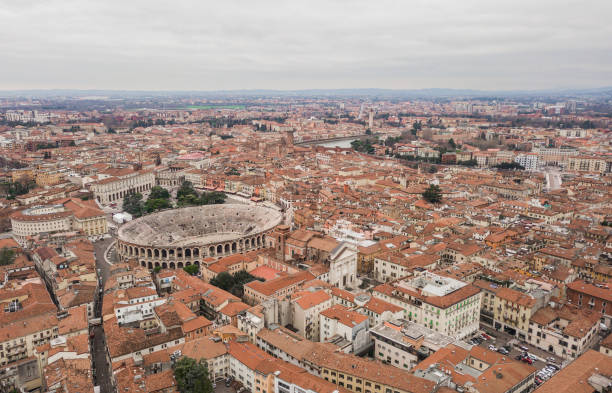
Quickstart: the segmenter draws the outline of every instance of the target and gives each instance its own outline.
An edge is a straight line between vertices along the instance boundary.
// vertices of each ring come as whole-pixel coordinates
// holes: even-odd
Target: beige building
[[[28,237],[43,233],[50,233],[70,231],[80,231],[88,236],[93,236],[105,234],[108,230],[106,217],[103,211],[98,208],[93,201],[83,201],[79,199],[71,198],[72,199],[59,200],[57,204],[37,206],[31,208],[16,212],[11,215],[11,222],[14,239],[22,245],[26,244]]]
[[[572,360],[584,353],[598,338],[600,314],[589,310],[583,310],[570,306],[555,308],[549,306],[539,309],[530,319],[528,334],[528,342],[541,349],[566,359]]]
[[[152,171],[136,171],[129,168],[112,168],[99,174],[100,180],[91,184],[91,189],[94,193],[96,200],[104,205],[121,201],[126,194],[133,193],[144,192],[149,190],[156,184],[155,173]]]
[[[496,293],[494,301],[494,327],[498,330],[502,330],[523,340],[527,339],[527,334],[530,320],[537,304],[536,299],[529,295],[509,288],[500,288]]]
[[[586,172],[596,172],[603,173],[607,171],[608,165],[606,159],[598,157],[578,156],[574,157],[569,157],[567,164],[567,169],[571,171]]]
[[[320,335],[319,315],[322,311],[327,309],[332,306],[332,298],[328,293],[323,290],[319,290],[314,292],[308,292],[292,301],[293,317],[293,327],[303,336],[309,340],[314,341],[319,341]]]

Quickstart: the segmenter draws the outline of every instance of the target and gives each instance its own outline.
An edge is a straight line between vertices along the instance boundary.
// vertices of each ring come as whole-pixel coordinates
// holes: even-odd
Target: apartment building
[[[455,339],[437,332],[424,326],[408,321],[398,319],[385,322],[370,329],[370,334],[374,343],[374,357],[382,362],[404,370],[410,370],[418,363],[433,353],[449,344],[453,343]]]
[[[344,306],[340,305],[335,305],[319,313],[320,321],[319,320],[320,331],[320,342],[332,342],[342,348],[346,348],[345,351],[350,352],[358,352],[369,346],[369,322],[368,317],[351,310]]]
[[[266,300],[280,296],[290,296],[297,290],[302,283],[315,278],[316,277],[307,271],[301,271],[296,273],[284,275],[274,279],[263,282],[256,280],[248,283],[244,285],[244,297],[248,304],[260,304]]]
[[[355,393],[433,393],[435,389],[435,383],[413,375],[406,371],[381,363],[368,360],[341,352],[333,352],[322,346],[314,347],[305,357],[305,360],[316,374],[336,385]]]
[[[569,157],[567,162],[566,169],[571,171],[584,172],[595,172],[602,173],[609,172],[610,169],[609,160],[601,157],[591,156],[576,156],[574,157]]]
[[[537,300],[528,294],[509,288],[500,288],[496,293],[494,301],[494,327],[498,330],[502,330],[507,333],[517,337],[524,341],[527,337],[529,324],[532,315],[536,310]]]
[[[582,310],[574,306],[565,305],[560,307],[554,307],[548,306],[540,309],[534,313],[529,322],[528,339],[529,343],[543,350],[568,360],[572,360],[586,352],[597,339],[600,328],[600,313],[590,310]]]
[[[395,280],[407,276],[414,268],[434,269],[437,265],[440,256],[433,254],[425,254],[405,256],[400,252],[395,252],[389,251],[379,255],[374,258],[374,273],[377,279],[384,282],[391,280]]]
[[[320,337],[320,329],[319,314],[332,306],[332,298],[324,289],[312,292],[308,292],[292,300],[293,322],[292,324],[299,334],[312,341],[319,341]]]
[[[612,327],[612,290],[610,284],[597,284],[587,283],[582,280],[577,280],[566,285],[566,295],[569,303],[583,309],[591,310],[602,313],[601,321],[609,327]]]
[[[479,288],[461,281],[424,271],[422,274],[380,285],[373,289],[372,295],[404,309],[404,319],[418,323],[440,333],[459,339],[467,336],[477,331],[479,327],[479,319],[481,303],[481,294]]]

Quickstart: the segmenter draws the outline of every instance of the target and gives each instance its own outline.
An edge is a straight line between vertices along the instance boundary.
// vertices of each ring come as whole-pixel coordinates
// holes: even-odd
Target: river
[[[349,139],[347,140],[340,140],[322,143],[318,143],[315,145],[326,147],[334,147],[347,148],[351,148],[351,142],[357,139]]]

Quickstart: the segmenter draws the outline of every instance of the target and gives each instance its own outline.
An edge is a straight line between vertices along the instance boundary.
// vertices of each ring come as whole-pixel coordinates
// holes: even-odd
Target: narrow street
[[[113,393],[113,388],[111,380],[110,368],[107,361],[106,352],[106,343],[103,325],[93,326],[91,330],[93,334],[92,343],[92,353],[94,368],[94,384],[100,386],[100,393]],[[99,284],[99,288],[103,289],[106,281],[110,275],[110,265],[106,263],[104,255],[109,246],[116,240],[112,237],[94,243],[94,248]],[[95,317],[100,319],[102,311],[103,297],[103,292],[98,292],[95,299],[94,312]]]

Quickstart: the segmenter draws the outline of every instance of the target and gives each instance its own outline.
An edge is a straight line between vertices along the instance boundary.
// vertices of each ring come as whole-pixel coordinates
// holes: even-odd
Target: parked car
[[[493,345],[489,345],[489,350],[493,351],[497,351],[497,348]]]
[[[524,351],[528,351],[529,349],[529,348],[523,345],[520,345],[519,348]]]
[[[508,355],[509,353],[509,352],[506,348],[502,347],[500,347],[497,351],[500,353],[504,355]]]
[[[486,340],[490,340],[491,338],[492,337],[486,334],[487,333],[483,333],[482,332],[481,337]]]
[[[521,360],[526,363],[530,365],[532,365],[533,364],[533,360],[531,358],[527,357],[523,357]]]

